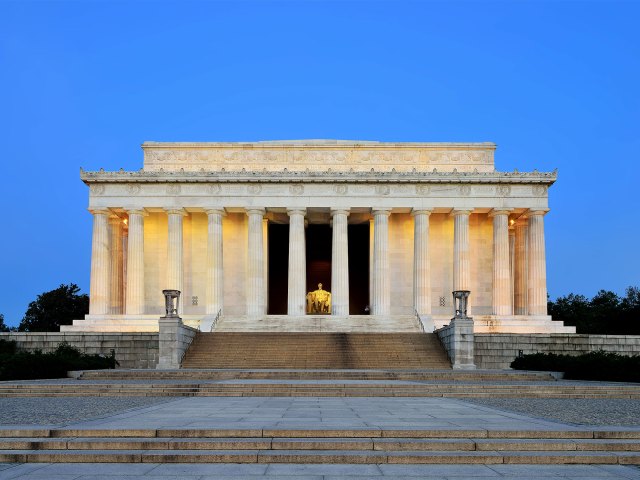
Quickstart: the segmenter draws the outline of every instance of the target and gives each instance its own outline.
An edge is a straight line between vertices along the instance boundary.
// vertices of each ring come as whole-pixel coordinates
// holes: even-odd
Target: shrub
[[[511,364],[511,368],[519,370],[530,370],[559,371],[564,372],[567,379],[636,382],[640,382],[640,355],[628,356],[601,350],[576,356],[564,355],[549,353],[536,353],[516,358]]]
[[[15,341],[13,345],[13,352],[8,349],[5,354],[2,343],[0,345],[0,380],[14,380],[60,378],[66,377],[67,372],[73,370],[99,369],[114,368],[117,363],[114,352],[109,356],[85,354],[66,343],[60,343],[54,352],[42,353],[39,349],[33,352],[15,351]]]

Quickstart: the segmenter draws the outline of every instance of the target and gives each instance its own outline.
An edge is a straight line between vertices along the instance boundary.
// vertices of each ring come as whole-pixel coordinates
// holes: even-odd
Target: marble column
[[[389,255],[388,251],[389,245],[389,217],[391,212],[391,208],[379,208],[372,211],[374,218],[374,241],[373,264],[373,293],[371,301],[371,315],[390,315],[390,285],[389,262]]]
[[[513,308],[511,300],[511,288],[509,234],[509,217],[510,209],[494,209],[489,216],[493,218],[493,289],[492,313],[495,315],[513,315]]]
[[[349,272],[348,249],[348,221],[349,209],[331,209],[331,213],[333,226],[332,233],[332,252],[331,275],[332,315],[345,316],[349,316]]]
[[[92,249],[91,264],[90,293],[90,304],[89,315],[104,315],[109,313],[110,307],[111,267],[109,219],[111,212],[107,209],[92,209],[93,219]]]
[[[509,234],[509,246],[510,268],[510,289],[511,303],[513,307],[512,309],[515,313],[515,291],[514,287],[515,279],[515,232],[514,221],[510,219]]]
[[[420,315],[431,315],[431,294],[430,271],[429,230],[431,209],[414,209],[411,214],[414,218],[414,260],[413,277],[414,309]]]
[[[305,231],[305,219],[306,209],[302,208],[286,209],[289,216],[289,246],[288,269],[288,315],[294,315],[301,316],[306,314],[306,254]]]
[[[544,216],[548,210],[541,209],[539,210],[531,210],[527,213],[528,223],[528,315],[547,315],[546,263],[545,252],[544,223]]]
[[[168,232],[167,255],[167,275],[165,287],[162,289],[172,289],[179,290],[181,294],[179,305],[178,314],[182,314],[184,310],[185,299],[184,284],[183,236],[183,217],[187,215],[183,208],[169,208],[165,210],[168,216]]]
[[[206,314],[215,317],[223,308],[224,285],[223,274],[223,218],[226,214],[224,209],[215,209],[206,209],[208,222],[206,280]]]
[[[113,215],[109,218],[110,226],[111,261],[110,312],[113,314],[123,314],[124,299],[123,279],[123,222],[118,216]]]
[[[265,212],[265,208],[248,208],[246,211],[248,218],[248,250],[247,281],[247,316],[258,317],[266,314],[266,300],[264,280],[263,219]]]
[[[454,254],[453,265],[454,269],[453,274],[453,290],[470,290],[470,260],[469,237],[469,217],[472,211],[469,209],[454,209],[451,214],[454,218]]]
[[[127,212],[129,216],[128,223],[129,228],[127,254],[127,271],[126,294],[126,315],[139,315],[145,313],[145,296],[144,273],[144,217],[147,213],[142,209],[129,209]]]
[[[527,315],[528,311],[528,290],[527,286],[528,282],[528,221],[524,218],[519,218],[515,224],[515,254],[514,277],[514,311],[515,315]]]

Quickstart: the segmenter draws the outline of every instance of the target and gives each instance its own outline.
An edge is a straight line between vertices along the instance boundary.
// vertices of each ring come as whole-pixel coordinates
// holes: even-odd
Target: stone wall
[[[449,324],[435,331],[441,343],[447,352],[453,369],[472,369],[476,368],[474,364],[474,343],[473,320],[469,318],[455,318]]]
[[[37,332],[31,333],[12,332],[8,333],[0,333],[0,339],[16,341],[18,349],[29,351],[40,350],[44,352],[54,351],[61,342],[66,342],[87,354],[100,354],[109,355],[112,349],[115,350],[116,360],[120,363],[119,368],[155,368],[158,360],[158,333],[105,333],[63,332]]]
[[[521,349],[523,354],[540,353],[550,353],[576,355],[601,350],[627,355],[640,354],[640,336],[612,335],[562,334],[481,334],[475,333],[475,363],[477,368],[490,369],[501,369],[508,368]]]

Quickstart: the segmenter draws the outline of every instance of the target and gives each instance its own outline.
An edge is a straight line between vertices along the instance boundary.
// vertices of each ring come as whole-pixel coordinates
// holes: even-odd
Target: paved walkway
[[[426,429],[549,430],[594,429],[584,426],[569,425],[508,412],[451,398],[425,398],[245,397],[194,397],[183,398],[96,419],[65,423],[68,428],[129,429],[194,428],[307,428]],[[373,465],[205,464],[0,464],[0,479],[78,479],[89,480],[125,478],[142,480],[251,478],[316,479],[401,477],[434,479],[495,478],[531,479],[536,478],[609,479],[640,479],[640,469],[630,466],[546,465]],[[1,428],[16,428],[5,424]],[[640,427],[627,427],[637,431]]]

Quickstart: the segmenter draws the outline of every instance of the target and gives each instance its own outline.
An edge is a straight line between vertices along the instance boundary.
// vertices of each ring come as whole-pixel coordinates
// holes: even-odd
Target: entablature
[[[457,183],[544,184],[549,186],[557,180],[557,170],[550,172],[520,172],[516,170],[512,172],[481,172],[477,171],[467,172],[452,171],[440,172],[435,169],[429,172],[420,172],[415,170],[408,172],[398,172],[394,169],[390,172],[378,172],[373,169],[367,172],[335,172],[330,169],[320,172],[306,171],[302,172],[283,170],[278,172],[266,171],[227,171],[215,172],[201,171],[197,172],[181,171],[150,171],[142,170],[135,172],[121,170],[117,171],[86,171],[81,168],[80,175],[85,184],[98,183],[208,183],[212,182],[227,183],[402,183]]]

